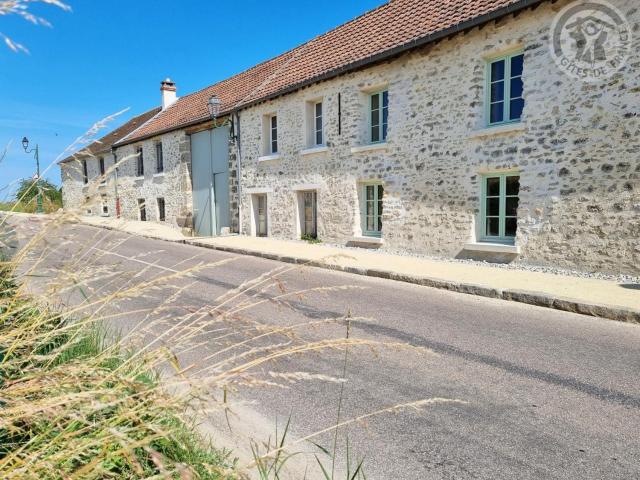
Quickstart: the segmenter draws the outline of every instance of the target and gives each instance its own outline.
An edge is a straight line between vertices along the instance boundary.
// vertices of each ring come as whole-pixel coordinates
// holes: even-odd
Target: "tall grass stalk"
[[[269,305],[275,311],[297,311],[296,301],[309,296],[327,296],[361,289],[353,285],[321,286],[292,290],[287,287],[287,277],[307,268],[303,265],[281,265],[225,291],[208,302],[191,304],[187,293],[201,281],[237,259],[204,262],[197,255],[168,266],[148,259],[161,256],[151,250],[130,257],[120,252],[127,240],[111,232],[82,230],[85,238],[67,234],[70,225],[77,223],[85,204],[40,218],[40,227],[21,238],[21,223],[12,216],[0,216],[0,231],[21,241],[21,249],[2,265],[0,300],[0,477],[7,478],[73,479],[78,478],[238,478],[257,469],[259,475],[276,478],[301,445],[328,433],[334,433],[330,470],[320,466],[332,479],[337,475],[338,430],[374,416],[422,408],[451,399],[427,399],[384,408],[349,419],[342,418],[347,361],[356,351],[383,348],[412,349],[405,344],[380,342],[353,336],[353,326],[372,320],[349,315],[295,322],[257,312]],[[252,443],[254,459],[241,466],[227,452],[214,449],[198,432],[198,426],[213,413],[228,413],[245,388],[288,386],[303,381],[341,383],[335,424],[297,439],[291,433],[292,423],[265,444]],[[282,359],[314,354],[343,356],[341,377],[335,378],[308,371],[282,371]],[[88,185],[89,200],[99,196],[100,177]],[[347,335],[336,334],[336,325],[347,328]],[[431,353],[424,349],[412,348],[418,354]],[[361,462],[353,470],[359,474],[363,471]],[[144,298],[145,307],[135,302]],[[84,136],[76,143],[88,143]]]

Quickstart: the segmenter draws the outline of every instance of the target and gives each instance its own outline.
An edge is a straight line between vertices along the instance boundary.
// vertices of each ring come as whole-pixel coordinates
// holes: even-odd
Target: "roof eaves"
[[[244,104],[240,104],[230,110],[221,112],[221,114],[228,114],[235,111],[251,107],[264,102],[289,94],[313,84],[333,78],[392,58],[406,52],[463,32],[525,9],[535,6],[546,1],[557,1],[555,0],[521,0],[510,5],[453,26],[426,36],[417,38],[406,43],[349,64],[337,68],[295,84],[268,95],[254,99]]]
[[[249,108],[258,104],[289,94],[313,84],[331,79],[344,74],[354,71],[385,61],[414,49],[422,47],[450,36],[455,35],[503,17],[538,5],[544,2],[557,0],[520,0],[509,5],[422,37],[418,38],[371,56],[342,66],[281,89],[273,93],[242,103],[237,104],[232,108],[221,111],[219,115],[228,115],[236,111]],[[125,137],[114,143],[114,146],[122,146],[139,141],[206,122],[208,118],[199,119],[179,124],[138,137],[129,139],[137,130],[160,114],[163,110]],[[182,98],[186,98],[223,82],[225,80],[199,90]],[[373,10],[384,7],[386,4]],[[250,71],[254,66],[246,71]]]
[[[98,141],[96,141],[86,147],[81,149],[65,158],[57,162],[58,165],[72,161],[84,158],[91,158],[97,155],[111,152],[110,151],[110,148],[105,148],[93,151],[89,150],[92,145]]]
[[[112,143],[112,147],[114,148],[126,145],[133,142],[126,142],[127,138],[131,137],[134,133],[154,119],[164,111],[168,110],[160,108],[159,111],[144,122],[135,129],[120,139]],[[176,102],[168,108],[172,108],[177,102]],[[159,107],[154,107],[157,108]]]
[[[194,120],[174,126],[168,127],[164,129],[155,131],[151,133],[142,136],[129,139],[125,138],[121,140],[116,144],[114,144],[115,147],[119,147],[127,145],[133,143],[146,140],[163,134],[168,133],[175,131],[184,129],[211,121],[211,118],[209,116]],[[223,116],[229,114],[223,112],[218,115]]]

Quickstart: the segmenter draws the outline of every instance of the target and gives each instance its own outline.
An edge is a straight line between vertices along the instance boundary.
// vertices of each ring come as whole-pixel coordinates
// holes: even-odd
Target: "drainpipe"
[[[240,112],[236,110],[233,114],[234,116],[236,144],[237,156],[237,161],[238,205],[238,233],[242,235],[242,228],[243,224],[242,219],[242,207],[241,209],[242,201],[242,154],[241,145]]]

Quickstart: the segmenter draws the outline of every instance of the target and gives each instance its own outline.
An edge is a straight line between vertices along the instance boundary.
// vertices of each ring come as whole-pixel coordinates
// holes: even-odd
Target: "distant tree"
[[[19,201],[24,204],[28,204],[34,201],[39,191],[41,191],[44,199],[48,203],[62,206],[62,196],[61,189],[54,184],[45,179],[41,179],[36,182],[34,179],[23,179],[21,180],[15,196],[16,201]]]

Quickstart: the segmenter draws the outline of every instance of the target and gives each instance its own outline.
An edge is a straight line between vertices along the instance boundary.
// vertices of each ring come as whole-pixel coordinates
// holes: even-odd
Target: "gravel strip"
[[[608,274],[600,272],[587,272],[548,266],[539,266],[515,262],[507,264],[497,263],[467,259],[457,259],[413,253],[402,250],[384,249],[386,250],[370,249],[365,249],[369,252],[380,254],[390,254],[450,263],[457,263],[495,268],[509,270],[535,272],[573,277],[594,279],[612,281],[625,284],[640,284],[640,277],[636,276],[622,274],[618,275]],[[362,251],[364,248],[356,247],[351,247],[338,244],[323,243],[320,245],[325,245],[334,248],[339,248],[347,251],[349,250]]]

